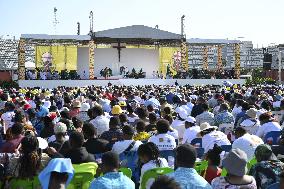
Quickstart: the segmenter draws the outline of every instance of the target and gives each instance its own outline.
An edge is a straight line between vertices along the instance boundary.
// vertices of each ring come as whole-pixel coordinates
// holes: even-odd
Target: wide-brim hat
[[[201,124],[200,125],[200,133],[202,131],[206,131],[204,130],[215,128],[213,129],[217,129],[219,128],[215,126],[211,126],[209,123],[205,122]]]
[[[246,114],[251,118],[256,118],[258,110],[257,112],[257,109],[253,108],[250,108],[250,109],[246,111]]]
[[[246,175],[247,171],[247,166],[246,168],[247,162],[247,156],[245,152],[237,148],[236,149],[232,149],[224,159],[223,158],[222,164],[223,166],[227,171],[230,175],[241,176],[239,177]]]
[[[76,100],[72,102],[72,107],[75,108],[81,108],[81,102],[77,100]]]

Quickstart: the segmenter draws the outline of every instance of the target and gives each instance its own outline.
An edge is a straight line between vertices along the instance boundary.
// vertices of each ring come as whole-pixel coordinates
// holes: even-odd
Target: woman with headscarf
[[[270,185],[274,183],[279,182],[281,173],[284,169],[284,163],[277,159],[275,155],[273,153],[270,146],[265,144],[262,144],[257,147],[255,151],[255,156],[258,163],[253,166],[249,171],[249,175],[251,175],[256,179],[257,187],[260,189],[264,189],[268,187]]]

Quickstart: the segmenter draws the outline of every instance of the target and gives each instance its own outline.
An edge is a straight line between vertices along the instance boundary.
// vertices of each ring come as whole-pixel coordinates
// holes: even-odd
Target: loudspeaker
[[[272,58],[272,54],[266,53],[264,54],[263,63],[263,69],[266,70],[271,70]]]

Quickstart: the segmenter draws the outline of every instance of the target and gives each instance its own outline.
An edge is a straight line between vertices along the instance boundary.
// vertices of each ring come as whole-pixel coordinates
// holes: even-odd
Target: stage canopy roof
[[[88,35],[55,35],[39,34],[22,34],[21,37],[22,39],[35,40],[63,40],[80,41],[88,41],[92,38]]]
[[[234,44],[241,43],[241,41],[240,40],[236,40],[220,39],[207,39],[193,38],[189,38],[191,39],[187,39],[187,43],[197,45],[210,45],[227,44]]]

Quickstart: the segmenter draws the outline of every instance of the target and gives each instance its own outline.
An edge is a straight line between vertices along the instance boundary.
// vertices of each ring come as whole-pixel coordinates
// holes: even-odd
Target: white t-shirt
[[[227,135],[220,131],[213,131],[208,134],[204,135],[202,138],[202,146],[204,149],[204,150],[206,154],[210,149],[214,149],[213,148],[216,143],[218,146],[227,145],[231,145],[230,141],[227,139]]]
[[[94,125],[94,126],[97,130],[97,135],[99,136],[104,132],[109,130],[109,119],[106,117],[102,115],[103,116],[98,116],[94,119],[89,122]]]
[[[56,141],[56,139],[55,135],[53,135],[51,136],[47,139],[48,144],[49,143],[55,141]],[[69,136],[67,135],[63,138],[65,138],[65,141],[69,140]]]
[[[172,136],[168,134],[160,134],[152,136],[151,136],[148,141],[149,142],[154,142],[152,143],[156,144],[160,151],[165,150],[173,150],[176,146],[175,138]]]
[[[266,123],[260,126],[256,134],[259,137],[263,139],[264,139],[265,135],[270,132],[273,131],[279,131],[281,130],[281,126],[276,122],[270,122]]]
[[[198,133],[200,132],[200,127],[198,126],[192,126],[194,127],[189,127],[189,128],[185,130],[183,138],[182,143],[183,144],[187,143],[190,144],[192,140],[196,138]]]
[[[166,133],[172,136],[176,139],[180,138],[178,137],[179,135],[178,136],[178,131],[174,129],[172,130],[174,131],[169,131]]]
[[[160,166],[158,166],[155,162],[155,160],[151,160],[143,165],[141,169],[141,173],[140,182],[141,184],[142,178],[145,172],[151,169],[157,168],[160,167],[168,167],[168,163],[166,159],[164,158],[158,158],[160,161]],[[149,189],[151,186],[154,180],[149,179],[146,184],[146,189]]]
[[[251,160],[254,156],[255,149],[256,149],[258,145],[263,144],[263,143],[262,139],[255,135],[251,135],[247,133],[241,137],[235,140],[232,145],[232,148],[238,148],[242,150],[247,154],[248,160]]]
[[[172,126],[172,128],[178,131],[178,134],[179,138],[182,138],[184,134],[185,130],[185,121],[182,121],[177,119],[175,120],[174,120],[171,126]]]
[[[13,126],[14,122],[12,122],[12,118],[13,119],[15,115],[14,111],[9,111],[11,112],[6,112],[2,114],[1,118],[3,121],[4,131],[6,134],[7,129]]]
[[[119,141],[115,142],[112,148],[112,152],[114,152],[118,154],[119,154],[125,151],[134,140],[122,140],[124,141]],[[133,147],[130,151],[137,151],[138,147],[143,143],[140,141],[136,141]]]

